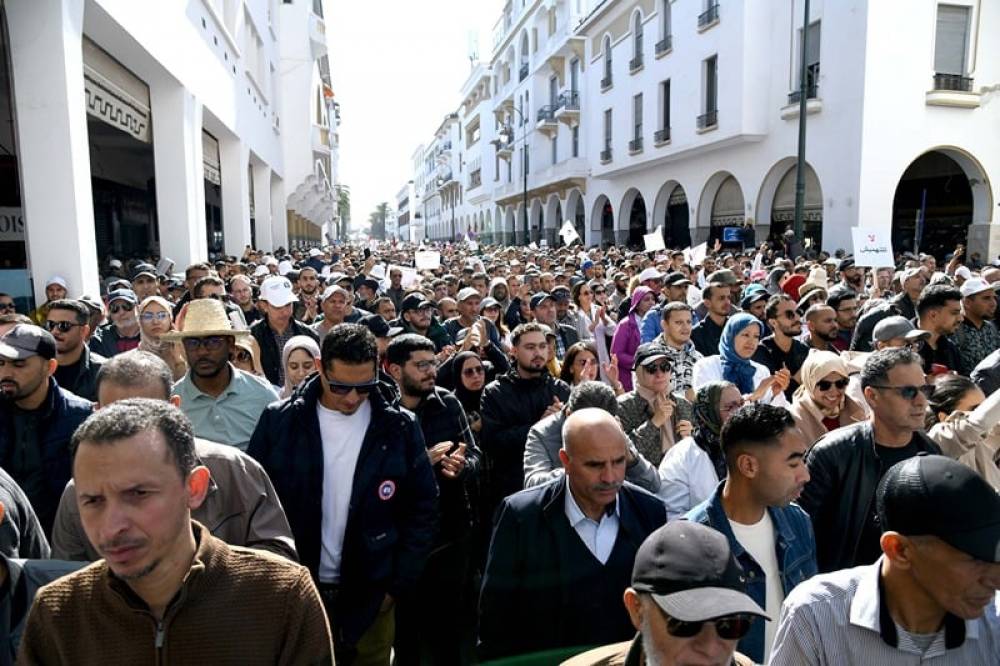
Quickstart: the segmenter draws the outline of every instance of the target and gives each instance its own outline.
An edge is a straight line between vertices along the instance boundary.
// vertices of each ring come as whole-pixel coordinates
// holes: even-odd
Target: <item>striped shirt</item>
[[[1000,614],[996,597],[979,619],[963,621],[952,615],[946,616],[943,629],[934,634],[915,635],[905,631],[892,620],[885,603],[880,574],[882,558],[877,563],[817,576],[802,583],[790,593],[783,604],[769,666],[841,665],[870,666],[925,664],[964,666],[984,664],[1000,664]]]

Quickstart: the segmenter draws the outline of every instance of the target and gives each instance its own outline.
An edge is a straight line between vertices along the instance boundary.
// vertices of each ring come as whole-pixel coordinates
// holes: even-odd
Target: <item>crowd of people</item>
[[[842,251],[794,253],[790,245],[644,252],[607,248],[371,243],[267,253],[254,250],[166,275],[152,261],[107,259],[99,293],[85,294],[57,275],[46,280],[46,302],[26,314],[0,293],[0,589],[0,664],[98,663],[467,664],[514,658],[542,664],[967,664],[1000,664],[1000,311],[1000,267],[967,264],[961,245],[939,266],[933,255],[898,255],[894,267],[866,269]]]

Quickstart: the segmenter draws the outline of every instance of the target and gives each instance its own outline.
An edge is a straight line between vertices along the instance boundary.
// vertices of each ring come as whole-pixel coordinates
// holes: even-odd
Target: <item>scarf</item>
[[[673,428],[674,418],[672,417],[660,427],[661,452],[666,453],[675,443],[674,439]],[[655,411],[654,402],[658,394],[651,390],[636,383],[635,390],[638,395],[646,400],[650,408],[651,414]],[[662,397],[670,399],[669,393]]]
[[[172,351],[172,343],[167,342],[153,337],[146,334],[141,324],[141,316],[152,302],[162,306],[170,317],[173,311],[173,306],[165,299],[156,295],[145,298],[136,310],[139,321],[140,339],[138,349],[162,357],[169,351]],[[173,330],[174,326],[172,324],[169,330]]]
[[[452,380],[454,394],[461,404],[467,414],[481,411],[481,400],[483,389],[476,391],[471,391],[464,386],[461,376],[462,370],[466,362],[470,359],[479,358],[477,353],[471,351],[467,351],[456,355],[452,363]],[[485,362],[480,360],[484,367],[484,371],[489,370]],[[487,382],[483,382],[485,387]]]
[[[724,327],[720,341],[720,353],[724,379],[736,385],[742,394],[748,394],[754,391],[754,376],[756,371],[751,361],[740,356],[735,349],[735,337],[750,325],[757,325],[760,331],[760,322],[752,315],[748,313],[739,313],[729,318]]]
[[[845,405],[846,390],[843,395],[840,404],[834,409],[823,406],[813,398],[817,383],[831,373],[836,373],[847,379],[850,374],[846,363],[838,354],[827,351],[813,350],[807,357],[800,369],[801,384],[796,390],[794,399],[808,403],[825,418],[838,418]]]
[[[717,476],[720,480],[725,479],[727,475],[727,469],[724,454],[721,447],[720,436],[722,424],[719,409],[719,402],[724,389],[734,385],[727,381],[713,381],[705,384],[697,390],[693,410],[695,425],[693,436],[696,444],[707,453],[715,469]]]

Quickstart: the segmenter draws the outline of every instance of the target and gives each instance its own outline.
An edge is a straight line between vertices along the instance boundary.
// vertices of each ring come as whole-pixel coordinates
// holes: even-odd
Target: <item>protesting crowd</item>
[[[967,260],[962,245],[947,256],[897,254],[894,266],[866,267],[842,250],[831,254],[787,243],[645,252],[608,248],[370,243],[227,257],[173,274],[167,262],[107,259],[99,293],[87,294],[57,275],[45,282],[47,301],[29,314],[0,296],[0,664],[397,664],[746,665],[1000,664],[1000,310],[1000,267]]]

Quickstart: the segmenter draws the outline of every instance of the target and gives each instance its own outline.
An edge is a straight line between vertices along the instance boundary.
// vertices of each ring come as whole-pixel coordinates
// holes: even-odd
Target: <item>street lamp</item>
[[[522,138],[523,140],[522,160],[523,192],[522,200],[523,214],[522,220],[524,229],[526,233],[526,243],[530,234],[527,209],[528,202],[527,193],[528,172],[527,171],[527,124],[526,119],[519,109],[512,107],[512,110],[517,114],[525,128]],[[505,127],[498,133],[498,138],[501,144],[511,144],[514,138],[510,127]]]

